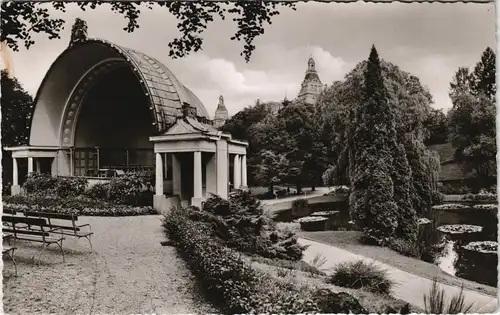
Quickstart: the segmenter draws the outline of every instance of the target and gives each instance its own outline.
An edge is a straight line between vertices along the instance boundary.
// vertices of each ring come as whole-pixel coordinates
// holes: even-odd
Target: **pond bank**
[[[425,308],[423,299],[423,295],[427,294],[432,284],[432,280],[402,270],[376,260],[372,261],[380,267],[386,270],[391,278],[397,283],[393,293],[394,297],[405,301],[420,308]],[[334,267],[336,264],[347,261],[353,261],[361,259],[367,259],[368,257],[364,255],[358,255],[340,248],[322,243],[309,240],[301,237],[298,242],[302,245],[309,245],[302,260],[309,261],[318,255],[322,255],[326,260],[325,269]],[[474,303],[471,313],[495,313],[498,307],[496,297],[484,294],[474,290],[467,289],[464,289],[465,303]],[[444,290],[448,299],[452,296],[460,291],[460,287],[444,284],[439,284]]]
[[[305,232],[301,231],[296,233],[301,237],[340,248],[352,253],[365,256],[365,257],[377,260],[388,265],[395,267],[407,272],[429,279],[431,279],[436,276],[441,283],[454,286],[459,286],[463,283],[465,289],[476,291],[496,297],[497,293],[497,289],[493,287],[460,278],[447,274],[436,265],[414,258],[404,256],[388,248],[361,244],[358,239],[362,232],[354,231],[333,231]]]

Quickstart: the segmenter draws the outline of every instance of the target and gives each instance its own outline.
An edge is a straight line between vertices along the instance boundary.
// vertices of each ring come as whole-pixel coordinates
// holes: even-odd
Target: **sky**
[[[370,48],[374,43],[382,59],[399,65],[401,69],[419,77],[422,83],[429,88],[434,100],[433,107],[447,110],[452,104],[448,96],[449,84],[458,67],[474,67],[487,45],[496,50],[495,31],[495,10],[493,4],[458,3],[454,4],[432,3],[329,3],[309,2],[296,4],[297,11],[286,8],[280,9],[280,15],[273,17],[273,21],[255,41],[256,48],[248,64],[240,54],[244,43],[230,40],[236,29],[231,19],[217,20],[209,26],[205,33],[203,50],[181,59],[173,59],[168,56],[168,44],[178,33],[176,28],[177,20],[165,9],[143,10],[139,20],[140,28],[131,34],[121,30],[126,24],[126,20],[105,6],[89,11],[82,11],[75,7],[69,7],[66,13],[59,13],[67,22],[59,40],[50,40],[44,35],[33,36],[36,44],[27,50],[22,46],[19,52],[11,52],[13,71],[26,90],[34,95],[51,64],[69,43],[71,25],[78,16],[87,21],[89,37],[106,39],[120,45],[138,50],[156,58],[169,67],[181,82],[192,90],[201,100],[212,116],[216,108],[219,95],[223,95],[230,116],[259,99],[263,101],[280,101],[286,96],[290,99],[296,97],[305,73],[308,58],[312,56],[316,62],[316,68],[323,83],[330,85],[333,81],[340,80],[359,62],[368,58]]]

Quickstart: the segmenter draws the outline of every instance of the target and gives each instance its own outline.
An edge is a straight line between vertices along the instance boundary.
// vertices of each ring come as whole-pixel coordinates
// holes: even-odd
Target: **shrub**
[[[292,206],[291,210],[292,216],[297,217],[301,217],[309,215],[311,211],[309,208],[309,204],[307,199],[303,198],[299,199],[297,199],[292,202]]]
[[[11,190],[12,184],[11,182],[3,182],[2,185],[2,196],[6,196],[11,194]]]
[[[446,305],[446,297],[444,289],[441,289],[439,286],[436,278],[434,278],[430,289],[428,295],[424,294],[425,313],[430,314],[459,314],[468,313],[472,308],[473,304],[466,304],[464,299],[463,284],[459,293],[454,295],[450,300],[448,305]]]
[[[86,179],[81,177],[58,177],[57,184],[55,190],[56,195],[61,197],[74,196],[83,195],[86,189],[88,183]]]
[[[26,193],[43,193],[48,191],[54,189],[57,183],[57,178],[47,174],[42,174],[33,172],[28,175],[24,184],[23,183],[23,187]]]
[[[495,193],[491,193],[486,191],[480,191],[480,193],[476,194],[467,194],[461,199],[463,200],[482,201],[496,201],[497,199],[497,195],[495,191]]]
[[[85,191],[85,196],[94,199],[106,200],[110,187],[109,183],[97,183],[90,187]]]
[[[387,271],[384,270],[372,263],[367,263],[361,260],[354,262],[347,262],[339,264],[334,268],[334,272],[327,281],[332,284],[344,287],[356,289],[364,289],[371,292],[383,294],[390,294],[392,288],[394,284],[394,282],[388,278]]]
[[[24,190],[29,194],[38,194],[55,195],[61,197],[74,196],[83,194],[87,185],[86,179],[81,177],[66,177],[52,176],[49,174],[43,174],[34,172],[29,174],[23,186]]]
[[[251,254],[258,254],[264,257],[294,260],[300,260],[302,257],[303,247],[299,245],[293,232],[285,229],[278,229],[275,222],[264,212],[260,204],[260,201],[249,193],[244,191],[241,191],[234,194],[229,200],[225,200],[215,195],[211,195],[203,205],[203,210],[195,209],[190,212],[190,219],[203,222],[210,227],[211,235],[221,240],[227,246]]]
[[[393,250],[405,256],[410,257],[419,257],[420,255],[420,251],[418,246],[417,243],[401,239],[391,239],[387,244],[388,247]]]
[[[107,199],[114,202],[126,204],[135,205],[139,204],[140,197],[145,185],[142,178],[134,173],[128,175],[113,178],[109,184],[109,188],[107,192]]]
[[[460,195],[467,194],[471,192],[471,189],[463,183],[457,184],[448,183],[444,183],[439,189],[440,192],[444,194],[453,195]]]
[[[434,190],[431,193],[431,204],[434,205],[439,205],[443,203],[444,201],[444,194],[438,191]]]

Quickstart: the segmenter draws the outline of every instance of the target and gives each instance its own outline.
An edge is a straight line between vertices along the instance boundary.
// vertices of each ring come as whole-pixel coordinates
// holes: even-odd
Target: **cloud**
[[[224,95],[226,106],[231,115],[249,105],[253,105],[257,99],[264,101],[281,101],[287,93],[288,98],[292,98],[297,95],[307,67],[307,60],[311,54],[316,61],[316,65],[321,79],[326,83],[341,79],[348,69],[347,64],[342,58],[334,56],[319,46],[301,47],[294,49],[287,49],[276,44],[262,46],[262,50],[271,54],[256,54],[251,65],[238,65],[232,61],[221,58],[211,57],[203,53],[196,54],[181,60],[176,60],[169,63],[172,70],[178,77],[180,81],[194,91],[202,100],[210,113],[214,113],[217,103],[218,93]]]
[[[142,10],[139,29],[129,34],[121,29],[127,24],[123,16],[110,11],[108,6],[104,5],[95,10],[81,11],[72,5],[65,13],[57,13],[66,19],[67,23],[60,40],[48,40],[45,35],[35,35],[36,44],[28,51],[12,52],[15,74],[28,91],[34,94],[50,65],[67,46],[71,25],[76,16],[85,19],[88,23],[90,36],[103,38],[123,46],[139,50],[158,59],[169,67],[181,81],[197,95],[213,116],[220,94],[224,95],[227,109],[233,114],[260,99],[264,101],[278,101],[283,99],[286,93],[289,99],[297,96],[307,65],[307,59],[313,55],[320,78],[326,85],[339,80],[359,62],[368,57],[370,46],[375,43],[382,58],[419,77],[422,83],[428,86],[434,98],[436,107],[449,107],[448,86],[453,74],[459,66],[471,66],[478,60],[485,47],[495,45],[494,11],[486,5],[476,4],[404,4],[396,3],[381,5],[362,3],[345,4],[308,2],[297,4],[297,11],[284,9],[255,41],[256,48],[249,64],[239,55],[244,43],[228,40],[234,31],[234,24],[230,20],[214,22],[203,36],[204,40],[203,50],[179,60],[172,60],[168,55],[168,43],[178,34],[175,26],[177,21],[166,9]]]

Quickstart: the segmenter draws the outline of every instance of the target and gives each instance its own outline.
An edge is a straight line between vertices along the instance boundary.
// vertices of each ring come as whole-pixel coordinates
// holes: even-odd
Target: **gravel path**
[[[61,314],[85,313],[90,314],[106,314],[159,313],[168,314],[219,313],[216,309],[204,300],[196,285],[193,277],[182,259],[178,257],[173,247],[164,247],[159,244],[165,239],[161,227],[160,216],[110,217],[80,217],[81,223],[90,223],[95,234],[92,239],[93,249],[91,254],[87,241],[83,239],[76,241],[70,236],[63,242],[67,261],[64,263],[57,247],[45,252],[40,267],[32,263],[31,257],[41,252],[38,245],[18,242],[19,249],[16,253],[19,277],[13,277],[13,266],[11,261],[4,262],[3,281],[3,301],[5,313],[12,314],[54,313]]]

